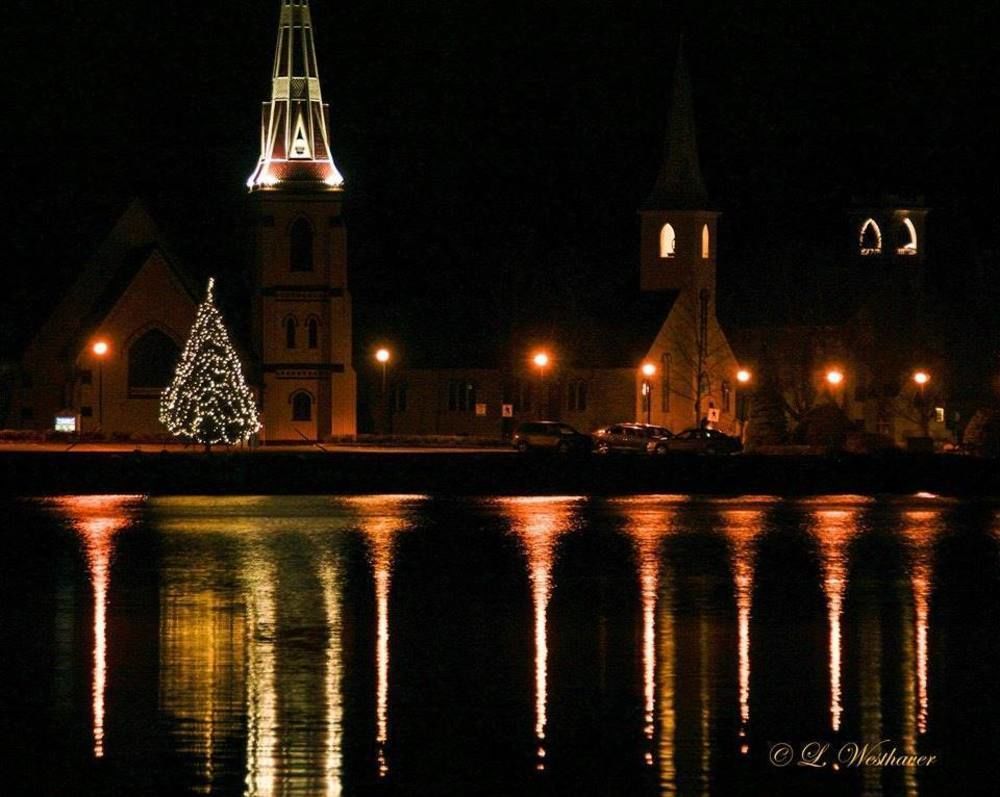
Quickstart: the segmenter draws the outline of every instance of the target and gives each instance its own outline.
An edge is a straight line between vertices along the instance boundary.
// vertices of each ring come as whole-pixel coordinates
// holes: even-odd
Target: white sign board
[[[479,417],[485,417],[487,414],[487,404],[483,403],[476,403],[476,415]]]
[[[502,418],[513,418],[514,413],[513,411],[514,409],[512,404],[502,404]]]
[[[77,418],[74,416],[57,416],[55,419],[54,430],[58,432],[75,433],[77,430]]]
[[[718,423],[720,420],[720,411],[717,407],[708,409],[707,418],[710,423]]]

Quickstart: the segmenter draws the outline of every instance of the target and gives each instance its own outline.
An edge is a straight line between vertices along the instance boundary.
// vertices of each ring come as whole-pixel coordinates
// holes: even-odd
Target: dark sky
[[[560,326],[565,307],[600,315],[637,281],[637,207],[649,189],[658,165],[671,69],[681,28],[693,78],[703,164],[710,193],[722,212],[722,306],[737,319],[779,285],[774,274],[810,273],[842,255],[845,210],[854,196],[921,193],[932,207],[931,239],[947,283],[962,284],[973,264],[995,261],[1000,143],[995,45],[999,10],[994,4],[839,0],[835,3],[627,0],[389,3],[312,0],[321,76],[332,114],[335,157],[348,182],[352,281],[363,339],[380,333],[482,347],[498,333],[489,316],[504,291],[544,297],[525,310],[527,322]],[[217,273],[235,292],[245,277],[240,221],[245,180],[256,162],[260,102],[268,96],[278,0],[218,0],[127,3],[16,0],[8,9],[3,33],[7,130],[14,133],[4,188],[6,232],[3,334],[7,350],[37,319],[59,286],[79,268],[132,194],[142,194],[158,210],[197,274]]]

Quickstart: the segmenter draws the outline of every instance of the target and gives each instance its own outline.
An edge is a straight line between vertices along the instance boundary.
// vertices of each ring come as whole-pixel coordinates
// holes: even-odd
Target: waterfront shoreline
[[[914,495],[920,493],[969,498],[1000,496],[1000,462],[964,456],[916,454],[799,456],[743,455],[728,457],[586,457],[526,456],[504,451],[350,450],[259,450],[255,452],[100,452],[0,451],[0,494],[10,496],[137,493],[155,495],[267,494],[616,495],[643,494],[768,495]]]

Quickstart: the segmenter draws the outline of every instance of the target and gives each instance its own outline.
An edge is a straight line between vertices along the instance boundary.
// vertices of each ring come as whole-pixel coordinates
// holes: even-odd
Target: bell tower
[[[334,436],[353,436],[356,432],[356,378],[352,363],[351,297],[348,290],[346,233],[343,215],[344,181],[333,160],[329,124],[329,110],[322,97],[308,0],[282,0],[270,100],[263,104],[259,161],[247,184],[253,233],[254,303],[254,347],[259,366],[264,441],[315,442]]]
[[[710,209],[699,161],[690,79],[681,42],[678,50],[661,168],[652,192],[641,209],[640,289],[645,292],[678,291],[697,296],[706,290],[714,302],[716,278],[717,230],[718,213]]]

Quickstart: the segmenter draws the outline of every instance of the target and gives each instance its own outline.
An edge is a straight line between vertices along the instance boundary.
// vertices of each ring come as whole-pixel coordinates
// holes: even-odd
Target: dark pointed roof
[[[53,307],[51,313],[27,347],[25,355],[31,357],[72,358],[88,335],[101,323],[142,268],[151,258],[158,257],[166,263],[187,293],[196,301],[200,288],[171,250],[145,204],[137,197],[129,204],[95,254],[83,267],[73,285]]]
[[[704,209],[708,207],[709,201],[702,175],[699,158],[690,78],[683,52],[683,39],[679,45],[676,65],[674,71],[673,87],[661,166],[654,188],[644,204],[643,209]]]

